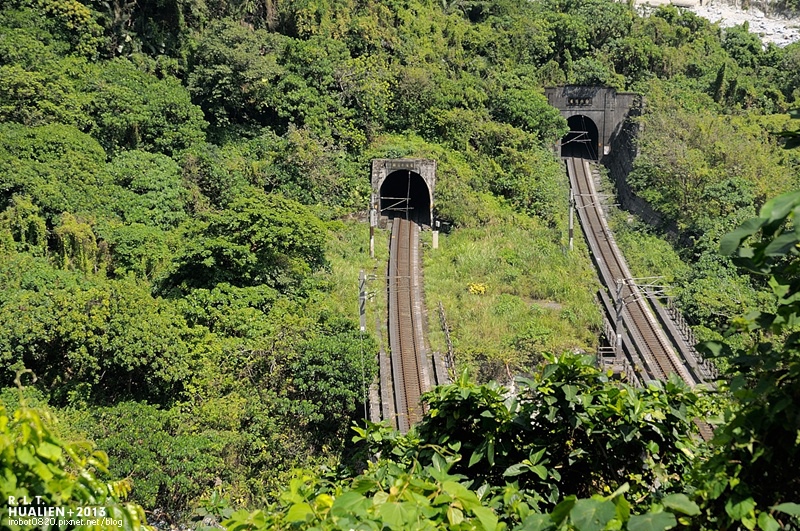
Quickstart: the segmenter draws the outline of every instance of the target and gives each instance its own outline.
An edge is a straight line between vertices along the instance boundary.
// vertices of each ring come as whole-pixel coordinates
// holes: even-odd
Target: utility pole
[[[359,308],[360,330],[359,338],[361,359],[361,368],[362,388],[364,412],[364,418],[368,420],[367,391],[365,377],[365,366],[363,340],[363,335],[366,330],[366,319],[365,310],[367,298],[366,283],[366,275],[363,269],[359,271]]]
[[[569,239],[569,251],[573,251],[574,231],[574,219],[575,199],[574,192],[570,189],[569,210],[569,231],[568,235]]]
[[[359,272],[359,307],[360,329],[361,333],[366,331],[366,324],[365,309],[367,297],[366,284],[366,275],[363,269]]]
[[[623,322],[623,315],[624,303],[622,295],[624,284],[624,279],[616,279],[617,286],[616,299],[616,319],[615,330],[616,334],[615,353],[616,362],[620,363],[624,356],[622,348],[623,336],[622,330]]]
[[[374,194],[372,194],[369,214],[370,234],[370,241],[369,245],[370,253],[370,258],[375,258],[375,253],[374,233],[378,220],[378,210],[377,199]]]

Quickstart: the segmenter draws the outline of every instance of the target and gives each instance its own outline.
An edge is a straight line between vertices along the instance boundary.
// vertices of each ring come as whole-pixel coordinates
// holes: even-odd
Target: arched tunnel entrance
[[[598,129],[593,120],[583,115],[574,115],[567,119],[569,131],[561,140],[561,157],[574,157],[585,158],[593,160],[599,160],[599,136]]]
[[[421,225],[431,226],[431,198],[427,183],[418,173],[405,169],[394,171],[387,175],[380,187],[380,214],[391,219],[398,217],[411,220]]]

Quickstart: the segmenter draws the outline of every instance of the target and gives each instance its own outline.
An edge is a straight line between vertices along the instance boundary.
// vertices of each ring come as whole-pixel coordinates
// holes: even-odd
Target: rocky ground
[[[768,17],[761,10],[754,8],[744,10],[724,2],[711,0],[653,0],[637,1],[637,4],[654,6],[672,3],[680,7],[685,7],[697,14],[713,22],[717,22],[723,27],[730,27],[748,22],[750,31],[760,35],[764,43],[773,43],[779,46],[784,46],[793,42],[800,41],[800,18],[789,19]]]

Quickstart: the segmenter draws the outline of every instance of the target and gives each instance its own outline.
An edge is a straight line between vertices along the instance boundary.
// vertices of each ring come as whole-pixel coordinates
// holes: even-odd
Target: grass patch
[[[609,225],[634,277],[662,277],[654,283],[668,287],[667,292],[673,295],[675,287],[682,285],[692,269],[680,257],[678,253],[666,239],[654,233],[652,227],[644,223],[632,214],[613,208],[610,213]]]
[[[691,270],[690,266],[683,261],[673,245],[652,226],[644,222],[634,214],[620,209],[614,202],[616,191],[606,168],[600,167],[600,182],[598,192],[607,196],[605,210],[608,224],[634,278],[658,277],[662,278],[651,282],[666,287],[669,295],[674,296],[685,282]]]
[[[458,365],[476,367],[482,378],[494,378],[529,369],[540,361],[542,353],[559,353],[569,350],[595,351],[597,331],[601,325],[601,314],[594,301],[594,294],[598,286],[585,246],[580,242],[572,253],[566,252],[558,232],[543,226],[534,219],[519,215],[509,215],[505,223],[457,230],[450,234],[440,236],[440,249],[434,250],[427,244],[424,250],[425,293],[429,316],[429,341],[433,350],[446,351],[445,340],[438,321],[438,302],[442,301],[450,327]],[[424,242],[430,242],[430,233],[426,233]]]
[[[584,242],[578,231],[574,252],[565,251],[565,234],[529,217],[513,213],[508,207],[502,206],[502,221],[478,227],[461,228],[440,236],[438,250],[431,249],[431,231],[422,232],[424,289],[428,314],[428,341],[433,350],[446,352],[445,338],[439,323],[438,302],[442,301],[450,327],[459,369],[468,368],[481,379],[502,378],[532,369],[541,361],[543,354],[578,350],[594,353],[602,320],[594,295],[599,286]],[[376,259],[369,258],[369,229],[365,222],[337,221],[330,224],[331,236],[325,253],[331,268],[320,278],[330,286],[323,305],[331,311],[358,319],[358,274],[361,268],[376,278],[368,283],[368,290],[376,295],[367,305],[367,333],[378,339],[378,327],[385,347],[388,339],[386,327],[385,275],[388,258],[388,230],[376,230],[375,245]]]

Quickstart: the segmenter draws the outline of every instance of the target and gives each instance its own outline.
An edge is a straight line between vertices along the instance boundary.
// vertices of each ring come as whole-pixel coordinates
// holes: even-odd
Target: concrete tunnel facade
[[[379,211],[379,218],[388,219],[399,217],[412,220],[423,226],[431,226],[433,222],[434,196],[436,167],[436,161],[427,159],[373,159],[371,180],[373,192],[373,205]]]
[[[573,156],[585,157],[600,161],[611,152],[612,139],[619,134],[626,119],[633,114],[639,114],[642,109],[642,96],[636,93],[618,92],[614,88],[598,86],[567,85],[563,86],[545,88],[545,94],[550,105],[558,109],[570,125],[570,132],[559,142],[557,147],[562,157]]]

